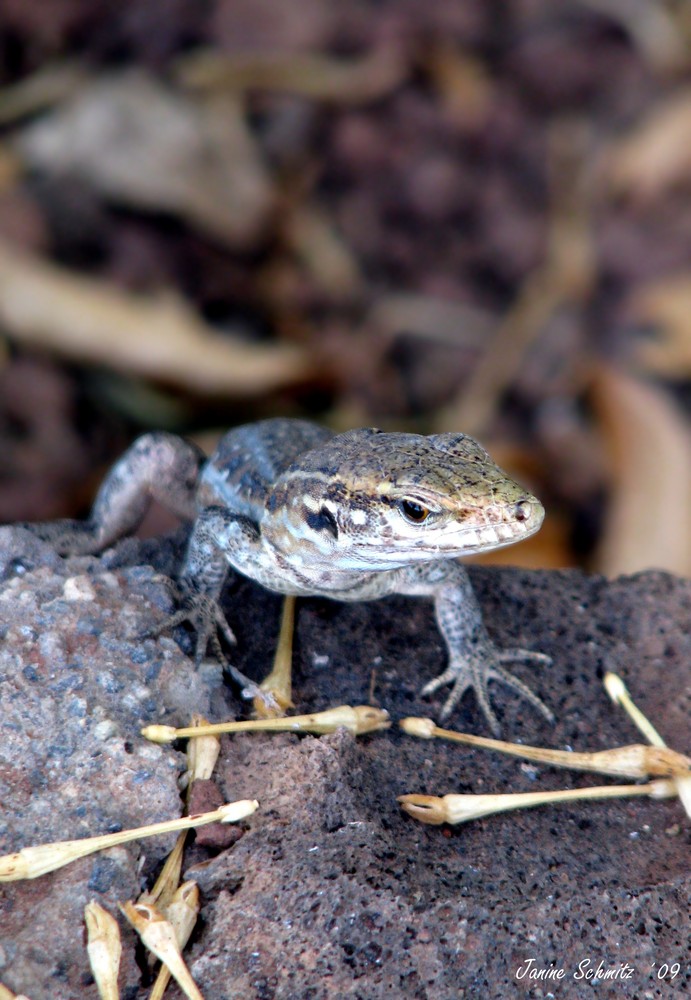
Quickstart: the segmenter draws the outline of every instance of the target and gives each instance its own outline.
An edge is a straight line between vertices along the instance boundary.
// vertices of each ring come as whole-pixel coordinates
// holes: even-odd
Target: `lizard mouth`
[[[419,525],[416,532],[409,526],[405,537],[394,538],[390,536],[387,545],[359,542],[357,554],[351,552],[351,558],[358,567],[376,564],[381,569],[405,565],[409,561],[418,561],[455,558],[492,551],[506,547],[525,539],[538,531],[543,521],[544,511],[540,502],[523,498],[507,511],[505,506],[496,505],[474,510],[466,510],[465,517],[448,519],[444,525],[426,523]]]
[[[531,536],[539,530],[544,518],[544,509],[539,502],[523,498],[515,503],[509,512],[504,508],[488,508],[463,521],[457,523],[441,543],[441,547],[446,548],[444,541],[448,540],[448,548],[460,548],[466,551],[490,551],[507,546]]]
[[[466,508],[461,512],[457,512],[443,524],[434,525],[420,525],[419,536],[410,535],[408,541],[416,557],[428,552],[431,557],[458,557],[475,553],[493,551],[514,544],[535,534],[541,526],[544,518],[544,509],[538,501],[523,496],[509,507],[498,504],[475,508]]]

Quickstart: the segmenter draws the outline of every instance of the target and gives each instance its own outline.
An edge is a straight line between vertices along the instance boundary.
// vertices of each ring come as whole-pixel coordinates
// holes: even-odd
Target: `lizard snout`
[[[520,524],[524,530],[531,534],[538,530],[544,518],[544,509],[541,503],[534,498],[524,496],[515,501],[512,508],[512,517],[514,524]]]

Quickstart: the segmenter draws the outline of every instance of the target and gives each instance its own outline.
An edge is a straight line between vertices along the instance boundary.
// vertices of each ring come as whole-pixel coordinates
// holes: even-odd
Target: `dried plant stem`
[[[634,724],[649,742],[656,752],[669,754],[674,752],[667,749],[664,741],[651,722],[634,703],[622,679],[616,674],[612,672],[607,672],[604,678],[604,684],[607,692],[611,699],[625,710]],[[682,772],[675,772],[675,782],[678,796],[687,814],[691,818],[691,774]]]
[[[563,802],[631,797],[667,798],[677,796],[676,783],[672,780],[659,780],[648,784],[630,785],[596,786],[580,789],[489,795],[462,795],[450,794],[442,797],[413,794],[401,796],[397,799],[404,810],[413,817],[425,823],[436,825],[447,823],[453,825],[501,812]]]
[[[144,737],[158,743],[165,743],[180,738],[192,738],[202,736],[254,731],[297,732],[320,734],[330,733],[339,728],[345,728],[358,735],[379,729],[389,728],[390,724],[388,713],[370,706],[341,706],[319,713],[291,717],[238,721],[233,721],[197,727],[178,728],[162,725],[150,725],[140,731]]]
[[[666,744],[651,722],[634,703],[622,679],[616,673],[608,672],[604,678],[604,686],[611,700],[622,707],[636,727],[653,747],[665,748]]]
[[[249,799],[223,805],[214,811],[94,837],[27,847],[18,852],[0,857],[0,882],[34,878],[59,868],[73,861],[99,851],[133,840],[192,828],[213,822],[235,822],[248,816],[256,810],[258,803]]]
[[[599,773],[619,777],[645,778],[688,774],[691,767],[691,759],[666,748],[660,748],[637,744],[594,752],[572,752],[512,743],[440,728],[428,719],[409,718],[401,721],[400,725],[408,734],[426,738],[442,738],[473,747],[493,750],[545,765]]]
[[[288,595],[284,599],[280,631],[272,670],[260,685],[260,691],[272,696],[282,716],[285,710],[293,707],[292,696],[292,666],[295,608],[295,596]],[[267,702],[260,697],[256,697],[253,703],[254,709],[259,719],[276,717],[276,711],[267,710]]]
[[[138,902],[149,905],[162,904],[162,900],[172,895],[179,884],[185,845],[188,831],[184,830],[179,833],[172,851],[168,855],[152,889],[140,895]]]

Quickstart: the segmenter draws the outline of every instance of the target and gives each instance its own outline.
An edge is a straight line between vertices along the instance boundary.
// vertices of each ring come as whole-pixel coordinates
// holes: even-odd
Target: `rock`
[[[3,721],[0,748],[0,793],[4,805],[0,827],[0,854],[10,853],[26,846],[94,835],[169,819],[182,814],[177,780],[185,758],[177,751],[145,742],[138,733],[143,724],[162,718],[187,718],[193,709],[211,716],[214,691],[209,672],[198,672],[170,638],[139,640],[136,635],[173,609],[164,580],[149,567],[103,572],[97,560],[80,560],[92,564],[93,573],[68,573],[44,566],[8,580],[0,594],[0,717]],[[83,939],[83,909],[93,897],[115,913],[117,901],[137,897],[175,842],[172,834],[99,853],[37,880],[4,885],[0,899],[0,981],[34,999],[97,996],[90,979]],[[122,977],[123,989],[135,989],[141,975],[135,959],[132,936],[127,933]]]
[[[221,1000],[230,995],[273,998],[410,997],[508,996],[524,969],[523,987],[552,988],[529,980],[530,970],[562,968],[575,996],[601,963],[621,997],[659,990],[664,965],[685,964],[684,943],[691,933],[687,821],[678,801],[625,800],[565,805],[499,815],[454,828],[425,827],[401,813],[395,797],[406,792],[502,792],[604,784],[609,779],[528,766],[495,754],[409,738],[394,725],[389,731],[356,739],[342,731],[322,738],[248,734],[224,740],[216,777],[225,801],[248,797],[261,802],[243,838],[226,850],[194,844],[186,856],[187,876],[199,881],[203,921],[188,952],[188,963],[206,1000]],[[8,581],[0,599],[5,638],[0,647],[4,824],[1,850],[163,819],[182,810],[175,779],[183,762],[175,749],[150,747],[138,734],[145,722],[185,723],[194,709],[216,719],[244,711],[218,684],[218,672],[197,672],[170,636],[134,642],[130,636],[163,619],[171,607],[165,582],[149,567],[122,567],[111,557],[44,566]],[[554,665],[537,677],[530,666],[516,668],[558,715],[554,728],[506,689],[492,688],[506,736],[523,742],[595,750],[639,741],[630,721],[608,699],[600,683],[605,668],[622,673],[636,701],[676,749],[689,751],[688,661],[691,582],[652,572],[611,582],[579,573],[478,569],[471,570],[490,630],[500,645],[524,644],[554,656]],[[442,669],[444,653],[429,601],[395,598],[348,606],[315,599],[299,603],[293,696],[300,712],[372,699],[394,716],[433,715],[442,702],[420,700],[419,687]],[[110,910],[149,883],[171,842],[161,837],[87,859],[50,876],[4,886],[0,914],[0,982],[35,999],[96,1000],[81,934],[83,904],[94,897]],[[241,580],[227,589],[228,615],[239,641],[234,664],[255,678],[267,672],[278,626],[280,600]],[[130,930],[123,928],[123,997],[146,996]],[[470,694],[450,721],[454,728],[484,731],[484,721]]]

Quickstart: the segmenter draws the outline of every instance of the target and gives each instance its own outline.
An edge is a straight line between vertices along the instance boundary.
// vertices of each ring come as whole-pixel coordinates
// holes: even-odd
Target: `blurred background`
[[[338,430],[366,425],[431,433],[458,429],[471,433],[543,499],[549,515],[540,536],[497,557],[530,566],[580,566],[612,575],[653,566],[691,573],[691,3],[679,0],[313,0],[1,0],[0,5],[0,521],[83,515],[108,466],[137,434],[156,426],[193,436],[209,449],[220,428],[277,414],[313,418]],[[157,531],[165,524],[159,512],[145,530]]]

